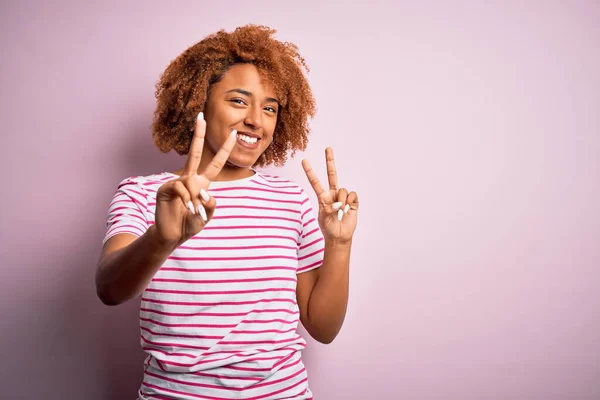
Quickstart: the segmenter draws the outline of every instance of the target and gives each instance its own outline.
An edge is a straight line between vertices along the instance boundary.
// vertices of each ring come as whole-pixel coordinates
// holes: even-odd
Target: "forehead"
[[[214,85],[225,91],[235,88],[246,89],[254,93],[265,96],[274,97],[274,90],[272,84],[261,76],[258,69],[252,64],[236,64],[229,68],[220,81]]]

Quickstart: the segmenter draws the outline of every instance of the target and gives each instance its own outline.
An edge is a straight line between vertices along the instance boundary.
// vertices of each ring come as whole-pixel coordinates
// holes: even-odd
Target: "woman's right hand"
[[[215,199],[209,196],[207,190],[211,181],[215,179],[225,164],[236,143],[237,132],[233,130],[211,162],[202,173],[198,173],[202,154],[206,129],[206,123],[201,112],[197,119],[195,131],[183,172],[179,178],[163,184],[158,190],[156,198],[155,228],[159,241],[171,247],[177,247],[201,231],[213,216],[216,203]]]

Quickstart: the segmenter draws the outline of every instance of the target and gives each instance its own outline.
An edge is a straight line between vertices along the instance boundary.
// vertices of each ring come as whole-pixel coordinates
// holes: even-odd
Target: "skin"
[[[203,170],[210,162],[233,128],[241,133],[246,132],[260,137],[257,150],[250,151],[242,146],[235,146],[226,164],[215,180],[232,180],[254,175],[250,169],[272,142],[279,109],[279,105],[271,85],[262,80],[255,66],[248,64],[239,64],[231,67],[220,81],[212,85],[209,97],[205,106],[204,115],[207,125],[206,136],[199,167],[199,171]],[[180,170],[178,174],[184,172]]]
[[[239,64],[231,67],[221,80],[213,85],[204,112],[199,115],[194,135],[184,168],[178,171],[179,178],[168,182],[160,187],[157,194],[156,221],[139,239],[129,234],[119,234],[108,240],[103,248],[96,274],[96,285],[99,298],[107,305],[117,305],[140,295],[169,255],[179,246],[202,230],[212,217],[217,202],[207,192],[210,182],[239,179],[253,175],[252,166],[273,140],[279,106],[271,86],[262,80],[256,68],[250,64]],[[324,258],[322,267],[298,275],[296,295],[302,324],[313,338],[322,343],[331,343],[341,330],[347,309],[349,278],[349,264],[352,239],[357,224],[358,194],[339,187],[332,148],[327,148],[325,152],[328,178],[328,186],[324,188],[307,160],[303,160],[302,165],[309,181],[318,198],[318,221],[325,240]],[[236,131],[260,137],[257,149],[249,149],[238,142]]]

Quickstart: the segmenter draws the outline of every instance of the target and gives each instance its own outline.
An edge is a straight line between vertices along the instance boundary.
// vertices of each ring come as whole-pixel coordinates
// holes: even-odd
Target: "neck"
[[[249,168],[237,166],[227,163],[213,181],[229,181],[241,179],[249,177],[256,173]],[[201,165],[197,173],[201,173],[206,168]]]
[[[256,173],[248,167],[243,167],[237,166],[227,162],[213,181],[228,181],[241,179],[249,177]],[[206,169],[212,160],[215,154],[207,148],[209,146],[204,146],[203,152],[199,168],[198,167],[197,173],[200,174]],[[179,175],[184,172],[182,168],[176,172]]]

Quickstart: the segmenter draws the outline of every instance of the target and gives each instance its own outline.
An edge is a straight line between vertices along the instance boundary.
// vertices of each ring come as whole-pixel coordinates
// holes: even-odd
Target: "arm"
[[[118,305],[138,296],[147,286],[156,272],[175,248],[160,239],[156,233],[156,226],[152,225],[140,238],[130,234],[118,234],[109,239],[104,246],[100,260],[98,264],[95,279],[97,295],[105,305]]]
[[[333,241],[326,241],[323,259],[323,263],[321,267],[298,275],[297,292],[297,298],[300,310],[301,322],[311,336],[316,340],[326,345],[333,341],[341,329],[346,314],[349,290],[349,266],[351,243],[337,243]]]
[[[138,203],[143,202],[142,197],[135,201],[134,196],[140,196],[140,187],[128,192],[123,184],[113,199],[109,213],[110,227],[107,234],[115,235],[106,240],[97,269],[95,282],[98,296],[106,305],[117,305],[135,297],[143,292],[159,269],[177,247],[201,231],[212,218],[217,202],[207,191],[211,180],[216,178],[228,158],[236,143],[236,133],[234,129],[202,173],[198,175],[204,140],[206,125],[201,112],[197,119],[195,134],[191,144],[183,174],[178,178],[163,184],[157,191],[156,198],[155,224],[148,226],[143,212]],[[136,234],[125,233],[123,229],[136,232]]]
[[[298,274],[297,291],[297,298],[301,321],[306,329],[313,338],[322,343],[331,343],[339,333],[346,314],[349,290],[349,265],[353,234],[357,226],[358,203],[358,196],[355,191],[349,193],[345,188],[338,189],[336,168],[334,162],[332,148],[326,148],[326,156],[329,190],[323,188],[307,160],[303,160],[303,167],[310,182],[318,198],[319,205],[318,224],[324,239],[324,250],[321,268]]]

